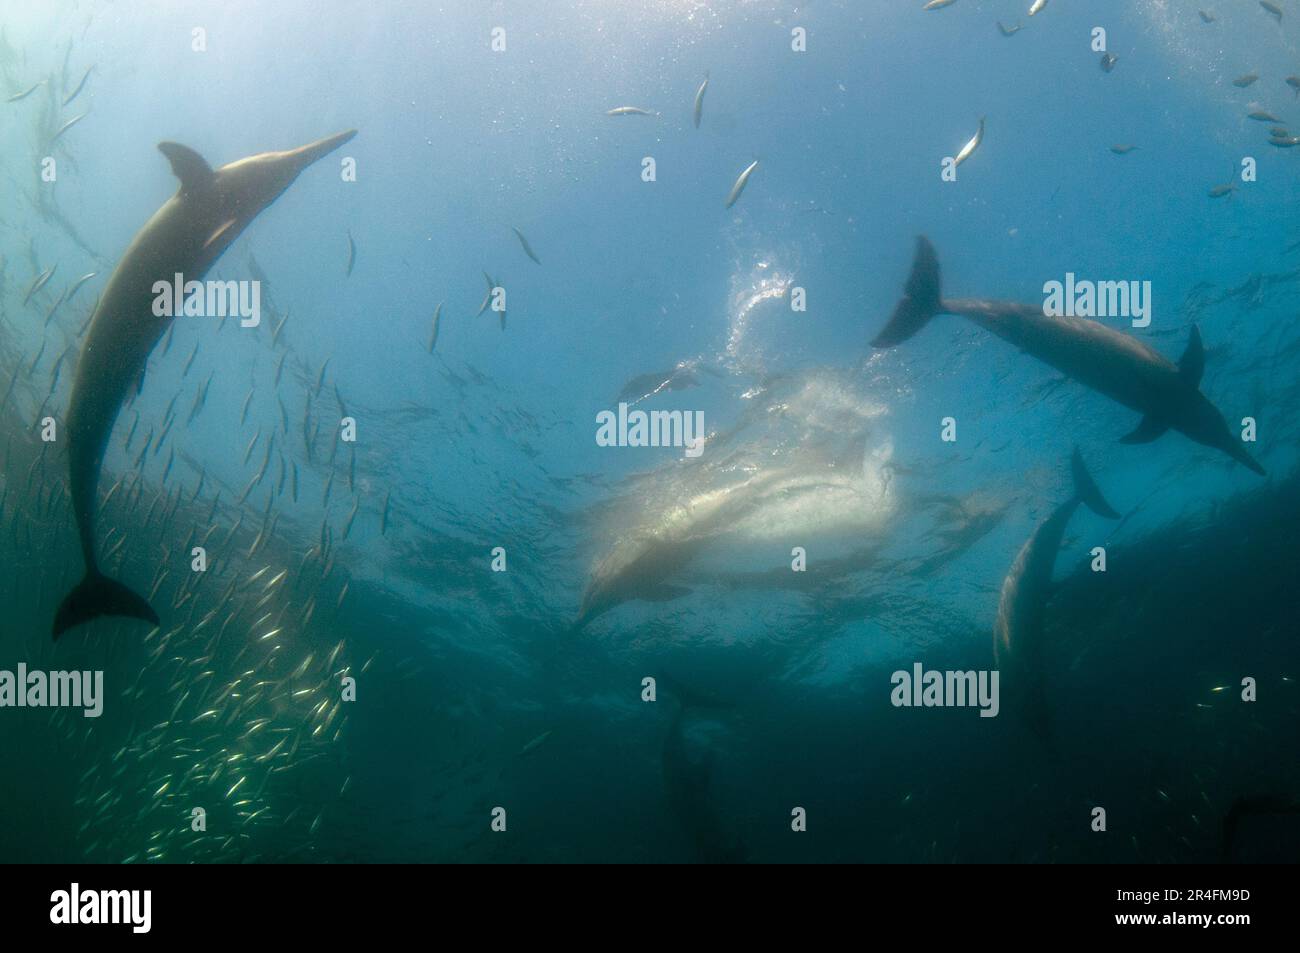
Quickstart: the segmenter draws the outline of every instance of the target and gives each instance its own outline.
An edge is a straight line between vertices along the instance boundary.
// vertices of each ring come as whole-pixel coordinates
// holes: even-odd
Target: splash
[[[764,259],[756,262],[747,276],[733,275],[733,289],[728,310],[730,317],[729,333],[723,363],[734,371],[761,371],[765,364],[761,345],[751,341],[750,330],[756,309],[764,302],[785,297],[793,281],[793,274],[773,268],[770,261]]]

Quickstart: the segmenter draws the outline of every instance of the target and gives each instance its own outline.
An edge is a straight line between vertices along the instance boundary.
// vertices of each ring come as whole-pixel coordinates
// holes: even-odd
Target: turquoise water
[[[104,712],[0,707],[8,783],[0,787],[0,858],[22,861],[158,862],[343,861],[1206,861],[1223,854],[1222,819],[1237,798],[1297,797],[1297,365],[1297,149],[1269,144],[1271,126],[1299,128],[1300,7],[1277,19],[1253,3],[1222,4],[1209,24],[1188,3],[1054,1],[1030,19],[1026,2],[885,3],[643,2],[23,4],[5,0],[0,73],[0,102],[0,420],[5,444],[0,503],[0,668],[103,670]],[[70,502],[67,439],[41,440],[42,418],[64,424],[93,307],[135,234],[177,188],[159,141],[182,142],[216,166],[356,128],[357,137],[312,167],[237,236],[208,277],[261,283],[261,325],[178,317],[116,421],[100,476],[96,544],[104,570],[148,599],[161,624],[104,617],[50,639],[56,608],[83,571]],[[935,242],[947,295],[1042,304],[1044,282],[1066,278],[1151,282],[1151,325],[1099,318],[1177,362],[1196,324],[1206,347],[1201,390],[1231,424],[1253,417],[1264,478],[1176,432],[1139,446],[1119,443],[1141,417],[957,316],[941,316],[897,348],[871,348],[902,294],[919,233]],[[890,704],[895,670],[990,670],[1003,579],[1034,529],[1073,494],[1068,461],[1076,446],[1120,521],[1079,509],[1065,530],[1033,675],[1004,679],[1000,715]],[[601,447],[597,417],[619,405],[704,414],[703,447]],[[1277,817],[1252,818],[1233,857],[1294,856],[1294,829]],[[1015,704],[1036,685],[1046,695],[1051,740]],[[941,174],[983,119],[985,135],[952,182]],[[1097,26],[1118,61],[1107,73],[1091,43]],[[481,312],[488,274],[509,306]],[[199,541],[213,560],[200,581],[189,563]],[[723,207],[739,174],[759,161],[735,205]],[[334,437],[345,416],[356,421],[356,441]]]

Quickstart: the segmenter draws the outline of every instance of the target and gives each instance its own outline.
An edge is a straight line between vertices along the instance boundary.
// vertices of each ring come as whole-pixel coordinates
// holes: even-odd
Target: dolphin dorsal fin
[[[1200,381],[1204,370],[1204,350],[1198,328],[1193,324],[1187,347],[1179,362],[1179,375],[1191,388],[1199,388]]]
[[[206,188],[213,180],[215,173],[203,157],[193,149],[174,142],[162,142],[157,146],[170,162],[173,172],[181,183],[181,191],[189,193]]]

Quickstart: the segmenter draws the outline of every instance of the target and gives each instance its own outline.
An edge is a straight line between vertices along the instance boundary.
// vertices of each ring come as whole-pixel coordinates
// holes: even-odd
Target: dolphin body
[[[1198,330],[1193,326],[1187,348],[1177,366],[1137,339],[1089,319],[1045,316],[1041,306],[976,299],[941,299],[939,266],[934,248],[926,237],[920,237],[905,293],[884,329],[871,341],[873,347],[891,347],[908,339],[938,313],[959,314],[1072,378],[1143,414],[1140,425],[1120,442],[1133,444],[1151,442],[1171,428],[1197,442],[1218,449],[1258,474],[1266,473],[1231,433],[1220,411],[1198,390],[1204,366],[1204,352]]]
[[[302,170],[353,138],[355,129],[295,149],[249,156],[215,170],[194,150],[170,141],[158,144],[180,182],[180,190],[153,215],[132,241],[112,275],[94,313],[80,357],[67,420],[71,493],[86,570],[83,578],[59,604],[53,627],[54,639],[70,628],[101,616],[127,616],[158,624],[158,617],[144,598],[99,571],[95,556],[94,533],[97,483],[105,449],[123,400],[142,374],[150,354],[171,320],[153,315],[154,282],[171,280],[179,272],[185,281],[200,280],[251,221],[291,185]]]
[[[797,491],[791,485],[791,470],[784,468],[773,468],[733,483],[695,495],[668,509],[651,525],[624,535],[592,568],[573,629],[580,630],[597,617],[619,605],[629,601],[668,602],[691,594],[690,588],[669,582],[688,566],[710,542],[724,535],[740,521],[774,499]]]
[[[1097,515],[1118,520],[1119,514],[1111,508],[1086,470],[1079,452],[1075,450],[1071,463],[1074,485],[1074,494],[1038,526],[1022,547],[1004,579],[994,631],[994,654],[996,664],[1017,696],[1018,707],[1034,731],[1046,741],[1050,736],[1044,676],[1043,623],[1055,562],[1065,530],[1078,505],[1082,502]]]
[[[689,589],[669,584],[667,580],[693,560],[704,545],[757,505],[760,489],[773,481],[772,474],[746,478],[742,483],[705,493],[688,500],[656,525],[624,537],[595,565],[583,596],[575,628],[580,629],[598,616],[620,604],[630,601],[666,602],[689,594]]]
[[[704,863],[743,863],[749,855],[743,843],[734,833],[727,830],[721,816],[714,806],[711,791],[714,758],[711,750],[703,752],[699,757],[691,757],[683,723],[689,704],[688,698],[680,698],[666,735],[662,753],[662,769],[665,798],[672,815],[691,844],[697,861]]]

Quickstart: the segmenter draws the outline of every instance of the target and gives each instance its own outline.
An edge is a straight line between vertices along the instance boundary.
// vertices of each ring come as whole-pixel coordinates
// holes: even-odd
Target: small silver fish
[[[46,285],[57,269],[57,263],[56,265],[44,271],[36,278],[25,296],[23,304],[26,305],[33,295]]]
[[[431,333],[427,348],[430,355],[434,352],[439,332],[440,316],[443,305],[443,302],[439,302],[433,315]]]
[[[42,80],[25,90],[8,98],[6,102],[17,102],[23,100],[36,90],[45,84],[47,80]]]
[[[518,229],[512,226],[512,230],[516,236],[527,256],[538,265],[542,264],[525,237]]]
[[[482,315],[487,309],[490,304],[495,289],[495,285],[491,277],[484,271],[484,276],[487,283],[487,292],[483,301],[475,317]]]
[[[729,209],[736,203],[746,186],[749,179],[758,166],[760,161],[756,160],[743,170],[735,182],[725,202],[725,208]]]
[[[88,112],[73,118],[64,123],[48,140],[47,145],[51,145],[69,130],[87,116]]]
[[[81,79],[73,90],[62,100],[62,105],[66,107],[78,96],[84,87],[94,66],[92,65],[86,70]]]
[[[985,117],[981,117],[978,129],[975,135],[964,145],[955,158],[954,167],[959,166],[971,156],[978,148],[982,142],[985,129]]]
[[[554,730],[548,730],[534,738],[525,745],[519,752],[520,757],[527,755],[538,748],[547,741],[552,734]]]
[[[98,272],[91,272],[82,276],[76,280],[67,293],[66,301],[70,303],[73,297],[83,284],[96,276]]]

